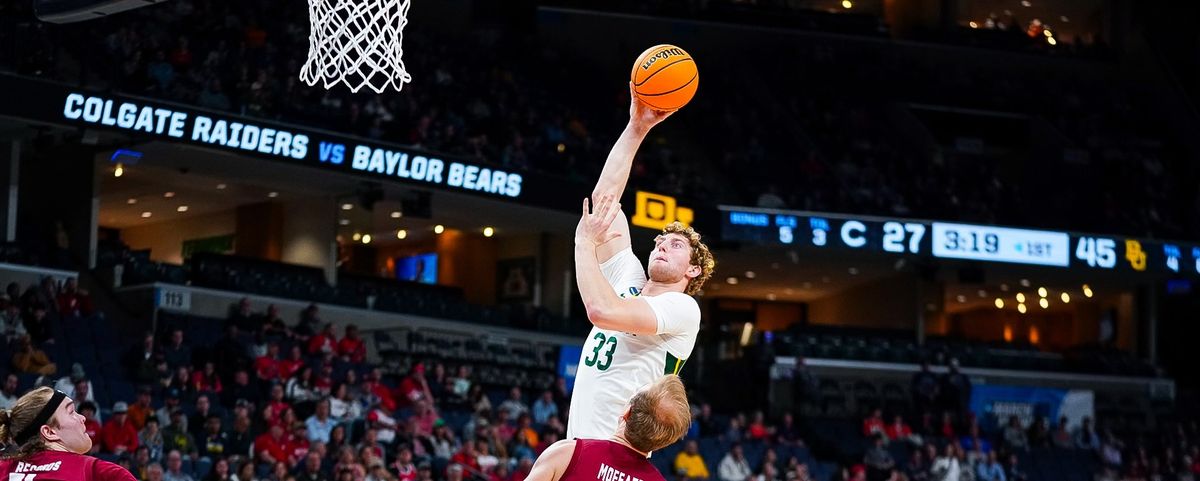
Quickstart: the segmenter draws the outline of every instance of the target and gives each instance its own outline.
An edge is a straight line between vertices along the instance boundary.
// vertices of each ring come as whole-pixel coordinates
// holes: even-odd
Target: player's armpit
[[[624,299],[611,303],[603,308],[588,308],[588,316],[593,325],[601,329],[619,331],[639,335],[652,335],[657,334],[659,327],[657,317],[654,311],[644,299],[638,298]]]
[[[525,481],[558,481],[564,473],[570,462],[574,452],[576,444],[575,440],[561,440],[548,447],[538,458]]]
[[[596,256],[599,263],[603,264],[609,260],[615,255],[625,249],[631,246],[629,221],[623,211],[618,212],[608,231],[618,233],[617,237],[597,246]]]

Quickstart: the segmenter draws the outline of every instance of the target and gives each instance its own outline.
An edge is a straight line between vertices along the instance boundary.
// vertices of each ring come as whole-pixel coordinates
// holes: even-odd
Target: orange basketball
[[[633,67],[631,75],[634,93],[639,100],[657,110],[673,111],[683,107],[693,98],[698,86],[698,70],[695,62],[691,56],[681,48],[665,44],[649,48],[639,56]]]

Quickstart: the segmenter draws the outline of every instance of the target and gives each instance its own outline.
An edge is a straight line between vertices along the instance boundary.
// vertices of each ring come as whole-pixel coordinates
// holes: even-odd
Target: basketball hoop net
[[[398,91],[411,80],[402,60],[403,29],[407,23],[407,14],[411,0],[308,0],[310,17],[309,55],[300,73],[300,79],[311,86],[321,83],[326,90],[339,83],[344,83],[353,93],[365,86],[380,94],[390,86]]]

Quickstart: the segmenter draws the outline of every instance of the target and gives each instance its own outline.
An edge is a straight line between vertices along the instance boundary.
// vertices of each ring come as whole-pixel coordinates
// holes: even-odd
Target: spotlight
[[[445,229],[443,225],[439,224],[434,226],[434,230],[433,228],[435,234],[441,234],[443,233]]]
[[[491,227],[485,227],[483,230],[483,236],[491,238],[494,234],[494,229]]]
[[[396,237],[401,240],[406,239],[407,235],[407,231],[405,229],[401,229],[397,231]]]

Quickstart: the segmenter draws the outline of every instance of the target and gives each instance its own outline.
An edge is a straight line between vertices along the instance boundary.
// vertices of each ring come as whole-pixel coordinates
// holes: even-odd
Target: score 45
[[[1079,260],[1086,262],[1089,266],[1110,269],[1115,267],[1117,260],[1115,240],[1106,238],[1084,237],[1080,237],[1075,252],[1075,257]]]

